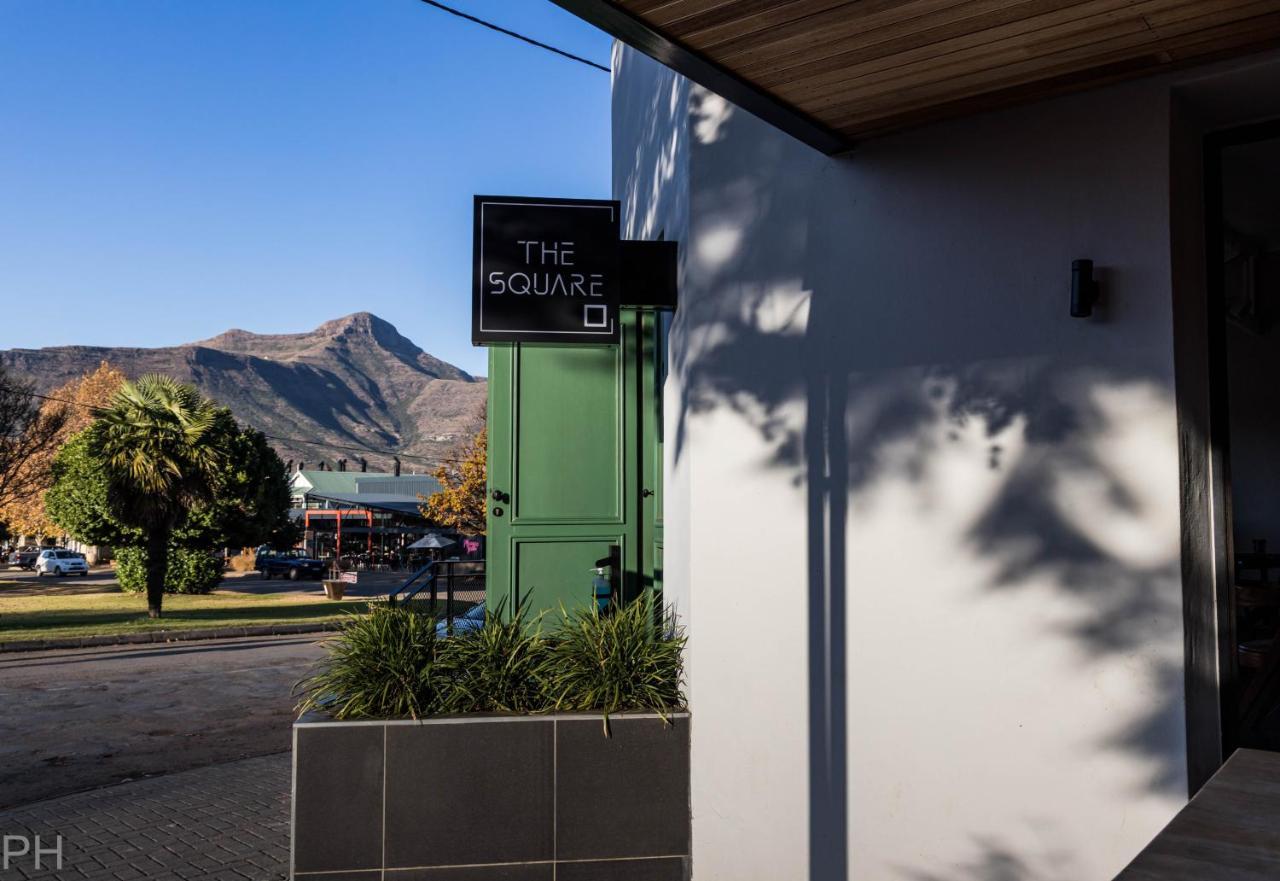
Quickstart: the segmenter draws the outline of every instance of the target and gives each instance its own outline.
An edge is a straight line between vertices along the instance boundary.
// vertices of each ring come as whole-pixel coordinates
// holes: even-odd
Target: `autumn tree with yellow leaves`
[[[426,498],[420,508],[422,515],[432,522],[469,534],[484,534],[486,529],[487,428],[481,430],[471,442],[462,449],[460,457],[439,467],[434,474],[441,487],[439,491]]]
[[[42,537],[59,534],[61,530],[48,517],[45,505],[45,493],[53,483],[52,464],[55,455],[67,440],[88,426],[94,419],[93,409],[106,404],[126,379],[122,371],[103,360],[97,368],[49,393],[41,409],[43,417],[60,420],[61,425],[56,438],[22,463],[18,491],[0,507],[0,522],[7,524],[10,534]]]

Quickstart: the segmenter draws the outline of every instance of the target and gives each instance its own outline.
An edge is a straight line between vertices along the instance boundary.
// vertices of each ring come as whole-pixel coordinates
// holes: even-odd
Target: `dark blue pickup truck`
[[[308,557],[301,552],[293,551],[280,552],[267,550],[262,550],[257,553],[255,567],[265,580],[277,576],[295,580],[306,578],[322,579],[327,566],[322,560]]]

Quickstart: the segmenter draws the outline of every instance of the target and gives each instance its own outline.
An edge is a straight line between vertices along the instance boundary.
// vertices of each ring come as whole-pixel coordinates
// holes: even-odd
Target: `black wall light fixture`
[[[1072,273],[1070,313],[1072,317],[1083,318],[1091,316],[1095,305],[1099,298],[1099,285],[1093,274],[1093,261],[1088,259],[1077,259],[1072,262]]]

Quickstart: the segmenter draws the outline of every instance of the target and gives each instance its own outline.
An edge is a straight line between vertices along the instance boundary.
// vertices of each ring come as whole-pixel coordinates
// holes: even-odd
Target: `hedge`
[[[221,564],[213,555],[206,551],[170,547],[164,592],[174,594],[208,594],[221,582],[223,576]],[[124,547],[116,550],[116,573],[121,589],[128,592],[144,592],[146,588],[146,552],[144,548],[134,547]]]

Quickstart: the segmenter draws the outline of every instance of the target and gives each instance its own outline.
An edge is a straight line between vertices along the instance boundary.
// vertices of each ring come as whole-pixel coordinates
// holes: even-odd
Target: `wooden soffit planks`
[[[1256,51],[1280,44],[1280,0],[555,0],[566,7],[724,95],[726,79],[744,94],[725,94],[822,150],[835,153],[860,139],[917,124],[1156,72],[1168,67]]]

